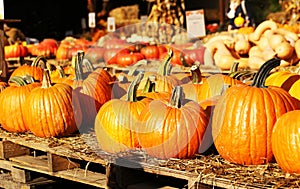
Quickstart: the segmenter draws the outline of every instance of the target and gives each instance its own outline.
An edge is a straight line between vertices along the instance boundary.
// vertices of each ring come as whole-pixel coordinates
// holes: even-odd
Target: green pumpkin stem
[[[50,71],[48,69],[44,69],[43,72],[43,77],[42,84],[41,88],[48,88],[52,86],[50,76]]]
[[[148,76],[147,80],[142,92],[143,93],[155,92],[155,85],[156,77],[155,75],[151,75],[149,76]]]
[[[44,69],[46,69],[47,65],[46,66],[47,60],[43,55],[39,55],[41,56],[37,56],[33,61],[31,64],[31,66],[35,66],[35,67],[39,66]],[[43,64],[41,66],[40,64],[41,60]]]
[[[266,88],[265,83],[265,81],[271,70],[280,65],[281,60],[277,58],[272,58],[264,63],[259,69],[257,73],[255,74],[252,85],[250,86],[262,88]]]
[[[25,79],[20,76],[14,76],[10,78],[9,81],[9,82],[13,82],[14,83],[18,85],[16,86],[23,86],[27,85],[27,83]]]
[[[193,84],[197,84],[202,82],[202,74],[200,68],[200,66],[198,65],[193,65],[190,69],[192,81]]]
[[[81,80],[85,79],[83,77],[83,73],[82,62],[83,64],[84,51],[78,51],[75,58],[75,80]]]
[[[172,91],[171,98],[170,96],[169,106],[176,108],[180,108],[181,106],[183,95],[183,90],[181,86],[175,86]]]
[[[137,90],[140,83],[143,77],[144,77],[144,73],[142,72],[140,72],[134,79],[131,83],[129,87],[127,92],[127,96],[126,100],[131,102],[135,102],[138,101],[137,98]]]
[[[163,76],[167,76],[170,75],[171,70],[172,66],[171,67],[171,62],[170,62],[173,56],[173,51],[170,47],[169,49],[166,56],[164,58],[158,69],[158,74]]]

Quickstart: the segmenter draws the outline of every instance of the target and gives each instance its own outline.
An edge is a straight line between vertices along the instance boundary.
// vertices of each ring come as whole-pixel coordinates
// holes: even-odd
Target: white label
[[[95,12],[92,12],[88,14],[88,19],[89,17],[88,21],[90,29],[91,28],[95,28],[96,26],[96,16]]]
[[[116,28],[115,23],[115,18],[113,17],[108,17],[107,20],[107,31],[110,32],[114,32]]]
[[[199,10],[186,11],[186,15],[187,27],[188,36],[191,38],[200,37],[202,37],[206,35],[205,20],[204,11],[203,9],[199,9]]]
[[[2,0],[0,0],[0,19],[4,19],[4,1]]]

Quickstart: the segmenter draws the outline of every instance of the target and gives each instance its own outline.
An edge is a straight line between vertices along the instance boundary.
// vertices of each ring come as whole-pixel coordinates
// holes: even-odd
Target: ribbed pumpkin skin
[[[0,94],[7,86],[8,88],[8,84],[6,82],[0,81]]]
[[[209,76],[208,78],[204,80],[202,85],[201,86],[201,93],[198,94],[198,102],[212,97],[218,95],[220,95],[223,89],[223,86],[226,85],[230,85],[230,86],[238,84],[243,84],[243,82],[233,78],[226,75],[218,74],[214,74],[216,75]]]
[[[140,146],[136,134],[136,127],[139,127],[138,119],[140,112],[153,100],[149,98],[144,98],[134,102],[118,99],[113,99],[105,103],[100,109],[96,117],[95,126],[95,133],[97,137],[98,142],[101,148],[105,151],[111,153],[116,153],[130,149],[139,148]]]
[[[296,102],[284,89],[277,87],[262,88],[243,85],[236,85],[227,89],[225,93],[219,98],[214,110],[212,125],[213,136],[216,148],[220,155],[227,160],[234,163],[246,165],[252,165],[263,164],[274,160],[271,143],[271,136],[273,127],[277,119],[283,114],[289,111],[297,109],[299,106]]]
[[[148,107],[144,109],[139,118],[140,122],[138,133],[138,138],[143,149],[151,156],[163,159],[174,158],[191,158],[197,153],[203,141],[202,140],[209,121],[208,117],[198,103],[193,101],[190,101],[186,103],[179,108],[168,106],[168,100],[162,100],[159,99],[152,101]]]
[[[28,125],[25,124],[24,119],[24,115],[26,111],[25,101],[32,89],[33,89],[42,85],[39,83],[33,83],[23,86],[10,86],[4,89],[0,95],[0,123],[2,127],[6,130],[10,132],[22,133],[27,131],[29,130]]]
[[[47,88],[39,87],[32,90],[25,103],[26,103],[27,108],[24,115],[26,124],[29,128],[31,132],[35,135],[39,137],[59,137],[66,136],[73,133],[78,130],[76,123],[81,123],[81,113],[79,108],[73,110],[73,106],[79,107],[79,102],[76,96],[72,95],[72,87],[66,84],[56,84]]]
[[[290,96],[292,96],[299,100],[300,100],[300,79],[295,82],[293,84],[289,90],[288,92],[292,95]]]
[[[293,73],[286,71],[280,71],[273,73],[266,78],[265,85],[268,86],[272,85],[273,86],[277,86],[282,88],[286,90],[286,91],[290,91],[289,90],[294,83],[295,82],[300,79],[300,75],[295,73]]]
[[[272,137],[272,148],[276,161],[283,171],[290,173],[295,173],[299,174],[300,172],[300,143],[300,110],[296,110],[287,113],[281,116],[277,121],[274,126]]]

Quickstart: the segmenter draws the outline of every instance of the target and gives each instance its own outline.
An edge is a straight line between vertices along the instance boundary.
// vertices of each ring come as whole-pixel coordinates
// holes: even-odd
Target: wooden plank
[[[31,181],[31,176],[30,172],[26,170],[13,167],[12,166],[11,171],[12,179],[17,182],[24,183],[29,183],[27,182]]]
[[[48,164],[49,170],[50,172],[54,172],[63,170],[70,169],[77,167],[79,167],[81,166],[77,163],[76,163],[65,157],[60,156],[50,153],[48,153]]]
[[[29,148],[28,148],[24,146],[19,145],[10,141],[5,140],[0,142],[0,158],[3,159],[7,159],[11,157],[21,156],[22,155],[29,154],[30,152]]]

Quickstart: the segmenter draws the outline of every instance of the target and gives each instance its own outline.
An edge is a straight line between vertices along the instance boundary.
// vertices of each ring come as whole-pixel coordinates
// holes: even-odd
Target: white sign
[[[0,0],[0,19],[4,19],[4,4],[3,0]]]
[[[115,18],[113,17],[108,17],[107,20],[107,31],[110,32],[114,32],[116,28],[115,22]]]
[[[90,12],[88,15],[88,19],[89,27],[91,28],[95,28],[96,26],[96,16],[95,12]]]
[[[199,9],[199,10],[186,11],[186,17],[187,31],[190,38],[201,37],[205,36],[206,35],[205,20],[204,11],[203,9]]]

